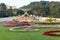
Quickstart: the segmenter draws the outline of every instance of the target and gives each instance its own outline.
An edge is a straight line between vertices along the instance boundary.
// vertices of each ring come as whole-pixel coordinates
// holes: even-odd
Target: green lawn
[[[34,32],[12,32],[7,29],[12,28],[10,27],[3,27],[1,24],[0,26],[0,40],[60,40],[60,37],[55,37],[43,35],[44,32],[50,30],[58,30],[55,28],[56,29],[52,28],[45,28],[38,30],[40,31]],[[59,27],[58,31],[60,29]]]

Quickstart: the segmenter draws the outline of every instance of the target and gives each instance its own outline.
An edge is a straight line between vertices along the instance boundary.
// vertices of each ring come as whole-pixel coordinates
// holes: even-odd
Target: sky
[[[0,0],[0,3],[5,3],[6,5],[15,6],[16,6],[16,8],[22,7],[22,6],[30,4],[31,2],[38,1],[42,1],[40,0]],[[60,0],[44,0],[47,1],[60,1]]]

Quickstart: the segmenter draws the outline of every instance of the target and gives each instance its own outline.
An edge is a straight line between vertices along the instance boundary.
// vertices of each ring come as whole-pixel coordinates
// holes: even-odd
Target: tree
[[[29,5],[21,7],[25,9],[30,9],[30,7],[32,11],[28,12],[30,13],[31,12],[36,15],[43,16],[50,16],[51,13],[52,15],[52,16],[56,17],[60,17],[60,2],[56,2],[52,1],[53,2],[45,1],[42,1],[38,2],[31,2]]]
[[[32,13],[37,16],[45,16],[45,8],[41,7],[35,7],[37,8],[33,8],[31,9],[31,13]]]
[[[33,15],[33,12],[30,10],[26,12],[30,15]]]
[[[13,10],[11,6],[10,5],[10,9],[7,9],[7,16],[13,16]]]
[[[7,8],[5,4],[3,3],[0,4],[1,8],[1,11],[6,11]]]
[[[5,4],[3,3],[1,3],[0,6],[0,17],[6,17],[6,10],[7,8]]]
[[[16,14],[17,15],[23,15],[25,12],[22,10],[18,10]]]

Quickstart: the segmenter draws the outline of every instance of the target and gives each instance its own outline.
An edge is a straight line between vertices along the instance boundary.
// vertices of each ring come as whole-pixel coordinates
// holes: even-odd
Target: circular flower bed
[[[44,35],[53,36],[60,36],[60,34],[56,34],[55,32],[60,32],[60,30],[54,30],[45,32],[44,31]]]
[[[24,29],[21,29],[21,27],[15,27],[8,29],[11,31],[19,32],[23,32],[30,31],[28,32],[33,31],[38,31],[38,29],[33,29],[30,27],[24,27]],[[18,29],[20,30],[17,30]]]

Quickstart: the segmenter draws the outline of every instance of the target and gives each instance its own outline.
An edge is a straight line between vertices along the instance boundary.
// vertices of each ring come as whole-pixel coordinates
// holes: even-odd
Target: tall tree
[[[7,16],[13,16],[13,9],[10,5],[10,9],[7,9]]]
[[[6,17],[6,10],[7,8],[5,4],[3,3],[1,3],[0,6],[0,17]]]

